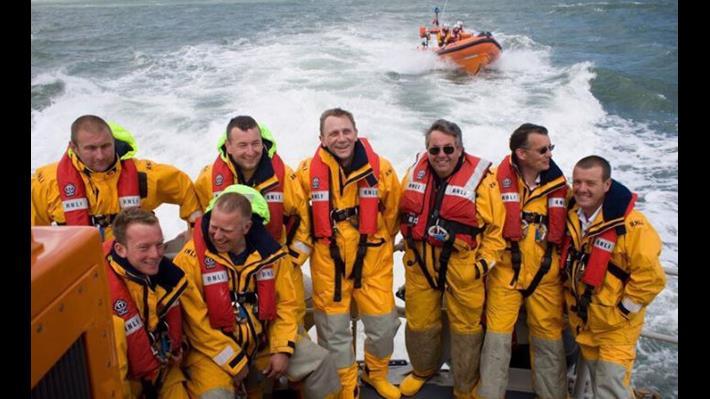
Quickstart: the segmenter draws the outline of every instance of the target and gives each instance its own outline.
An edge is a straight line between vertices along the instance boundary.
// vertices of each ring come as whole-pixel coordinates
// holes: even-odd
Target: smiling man
[[[180,299],[188,284],[182,271],[164,256],[163,234],[157,218],[151,212],[138,208],[129,208],[119,212],[113,223],[114,241],[105,241],[104,248],[111,298],[119,368],[123,383],[123,398],[165,398],[188,399],[188,394],[185,385],[185,377],[180,369],[183,351],[182,344],[182,320]]]
[[[68,147],[60,161],[37,168],[31,183],[31,225],[89,225],[98,227],[104,240],[112,238],[111,223],[120,210],[132,207],[138,207],[151,211],[164,203],[180,205],[180,217],[190,224],[202,213],[192,182],[188,175],[172,166],[134,158],[137,147],[134,137],[122,127],[114,123],[110,124],[96,115],[85,115],[76,119],[71,126],[71,137]]]
[[[400,204],[401,231],[405,239],[405,298],[407,323],[405,333],[406,345],[413,370],[400,384],[401,394],[409,396],[415,395],[429,378],[438,371],[441,354],[442,300],[446,303],[451,334],[451,368],[453,376],[453,392],[455,398],[472,398],[474,386],[478,379],[479,355],[483,337],[481,322],[485,294],[483,280],[487,273],[498,261],[505,246],[502,236],[504,210],[495,176],[489,171],[490,162],[469,154],[464,149],[461,129],[454,123],[441,119],[434,122],[425,133],[426,152],[421,154],[414,165],[409,169],[402,183],[403,192]]]
[[[563,298],[559,267],[559,250],[565,227],[567,186],[565,177],[552,159],[553,146],[545,126],[524,123],[513,132],[509,139],[510,155],[506,156],[495,171],[505,209],[505,220],[503,235],[506,241],[506,250],[498,266],[492,270],[487,279],[486,332],[481,358],[481,382],[477,389],[477,397],[495,399],[504,397],[508,382],[508,370],[512,347],[512,335],[521,306],[525,306],[530,334],[534,390],[540,398],[564,399],[567,395],[565,350],[562,342],[563,322]]]
[[[594,396],[599,398],[628,399],[635,398],[630,386],[632,370],[636,355],[636,345],[643,327],[646,308],[665,286],[665,274],[659,260],[662,244],[660,237],[644,215],[634,207],[638,195],[611,177],[611,166],[604,158],[593,155],[579,160],[573,170],[573,199],[567,214],[567,235],[564,239],[561,256],[563,271],[567,277],[564,282],[565,301],[572,331],[580,348],[582,357],[589,367]]]
[[[400,391],[387,380],[389,360],[394,348],[393,339],[400,324],[394,304],[393,285],[393,240],[398,230],[396,221],[399,192],[399,182],[390,162],[375,153],[366,139],[359,137],[352,113],[338,108],[324,111],[320,118],[320,145],[314,156],[301,162],[297,174],[302,187],[311,200],[314,250],[310,259],[313,288],[314,319],[320,344],[333,354],[343,388],[341,398],[358,398],[358,366],[355,360],[350,329],[351,301],[355,301],[365,328],[365,369],[362,374],[363,381],[373,386],[380,395],[387,399],[398,399]]]

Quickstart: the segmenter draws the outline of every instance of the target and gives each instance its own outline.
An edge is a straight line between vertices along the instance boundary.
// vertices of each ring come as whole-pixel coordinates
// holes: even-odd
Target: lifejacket
[[[58,164],[57,173],[57,182],[67,225],[93,225],[92,216],[89,212],[89,204],[86,195],[86,188],[79,172],[73,164],[66,151]],[[140,194],[138,172],[132,159],[121,160],[121,171],[117,185],[119,205],[122,209],[140,206]]]
[[[548,243],[561,245],[565,230],[566,213],[565,200],[568,189],[565,178],[558,166],[551,159],[549,169],[540,174],[541,186],[558,179],[558,184],[553,184],[545,190],[548,206],[546,215],[521,212],[521,200],[518,190],[518,174],[517,169],[513,164],[508,154],[498,166],[497,179],[500,189],[502,200],[506,210],[506,216],[503,231],[503,237],[511,244],[511,258],[514,275],[509,285],[513,285],[518,281],[522,259],[518,243],[523,238],[522,227],[522,222],[531,223],[546,223],[547,233],[545,239]],[[540,266],[529,287],[521,291],[525,297],[531,295],[545,274],[550,270],[553,246],[548,244]]]
[[[109,263],[109,257],[111,256],[114,240],[110,240],[103,243],[103,251],[114,314],[124,320],[127,345],[128,373],[129,378],[143,381],[156,382],[162,368],[167,362],[167,358],[162,358],[159,350],[154,347],[162,344],[151,331],[150,337],[146,321],[142,320],[137,307],[122,277],[119,276]],[[171,304],[156,310],[159,321],[158,326],[163,329],[166,327],[170,345],[169,352],[176,353],[181,352],[182,336],[182,312],[174,299]],[[155,330],[158,334],[164,332]]]
[[[269,232],[276,240],[280,240],[284,223],[284,182],[285,168],[284,163],[278,154],[274,153],[273,157],[269,157],[265,150],[261,159],[257,169],[266,169],[264,162],[269,162],[274,173],[266,179],[267,184],[263,187],[258,187],[259,191],[262,193],[268,204],[270,216],[270,220],[266,227]],[[215,196],[232,184],[236,183],[236,179],[232,170],[222,156],[218,155],[212,166],[212,191]]]
[[[315,239],[323,240],[329,244],[330,252],[336,267],[336,284],[334,298],[336,302],[341,301],[341,276],[345,274],[345,266],[333,235],[333,226],[338,222],[354,216],[358,216],[358,229],[360,236],[356,258],[354,262],[352,274],[348,278],[354,279],[354,288],[360,288],[363,262],[368,247],[367,236],[377,233],[377,224],[380,200],[379,202],[378,178],[380,171],[379,157],[372,149],[367,139],[360,137],[355,144],[354,157],[370,164],[358,179],[358,206],[346,209],[333,209],[331,197],[331,179],[329,166],[322,160],[321,154],[326,150],[319,146],[310,164],[311,200],[312,216]]]
[[[449,257],[456,239],[462,240],[472,249],[477,247],[476,237],[481,231],[478,225],[475,195],[477,189],[490,167],[490,162],[465,153],[459,169],[441,184],[437,191],[435,187],[433,171],[429,164],[427,153],[422,153],[415,166],[409,170],[408,183],[400,200],[400,228],[419,265],[432,288],[444,290],[445,276]],[[439,284],[435,283],[428,272],[425,263],[417,251],[414,241],[425,241],[433,246],[443,247],[440,257]]]
[[[195,220],[197,227],[193,233],[193,239],[202,277],[204,298],[208,309],[208,316],[212,327],[228,333],[234,332],[235,315],[232,294],[229,284],[228,269],[217,260],[207,255],[207,243],[205,236],[208,226],[208,220],[204,217],[211,217],[211,211]],[[271,264],[266,264],[257,272],[256,280],[258,303],[258,319],[263,320],[274,320],[276,316],[275,281],[275,273]]]
[[[600,288],[608,271],[614,269],[613,274],[619,276],[618,266],[611,264],[610,260],[619,235],[625,234],[625,219],[633,209],[638,196],[626,187],[612,179],[610,189],[606,194],[602,206],[602,213],[604,220],[600,225],[596,226],[586,234],[591,240],[592,249],[586,254],[583,248],[579,251],[574,248],[572,238],[569,233],[564,236],[561,253],[561,266],[571,278],[572,291],[577,299],[576,311],[586,323],[586,309],[591,300],[592,293]],[[583,269],[582,276],[578,279],[585,285],[585,290],[581,295],[577,295],[575,263]],[[573,199],[569,205],[570,210],[575,203]]]

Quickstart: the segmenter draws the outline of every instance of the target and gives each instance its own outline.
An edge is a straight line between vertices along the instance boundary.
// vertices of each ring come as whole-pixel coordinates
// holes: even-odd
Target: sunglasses
[[[428,153],[435,156],[439,154],[442,149],[445,155],[450,155],[455,151],[455,147],[453,146],[447,145],[449,146],[440,147],[436,146],[428,148]]]
[[[547,146],[537,149],[533,150],[535,151],[542,155],[546,154],[549,150],[550,151],[554,150],[555,146],[554,143],[553,145]]]

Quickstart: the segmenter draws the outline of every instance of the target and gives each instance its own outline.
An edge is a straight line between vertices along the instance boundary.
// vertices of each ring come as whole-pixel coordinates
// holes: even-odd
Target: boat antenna
[[[446,0],[444,5],[441,11],[441,12],[442,18],[444,13],[444,12],[446,8],[446,6],[448,2],[448,0]]]

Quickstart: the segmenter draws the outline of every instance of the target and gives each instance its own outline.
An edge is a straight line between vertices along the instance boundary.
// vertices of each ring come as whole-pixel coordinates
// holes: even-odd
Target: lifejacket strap
[[[345,273],[345,264],[340,255],[339,249],[336,242],[335,237],[329,238],[330,242],[329,248],[331,257],[334,261],[335,273],[335,282],[334,295],[333,300],[336,302],[340,302],[342,299],[342,278]]]
[[[425,263],[421,256],[417,250],[415,240],[409,235],[405,237],[407,245],[413,253],[415,258],[416,262],[420,268],[424,276],[432,289],[437,290],[438,287],[431,275],[428,271]],[[424,241],[421,242],[425,243]]]
[[[349,278],[354,280],[354,288],[357,289],[361,288],[362,282],[362,272],[364,261],[365,256],[367,252],[367,234],[360,234],[360,238],[359,242],[355,261],[353,265],[353,269]]]
[[[517,282],[519,276],[521,265],[522,256],[519,247],[519,243],[516,241],[511,241],[511,258],[512,266],[514,273],[509,285],[514,286]]]
[[[530,284],[527,289],[519,290],[525,299],[531,295],[532,295],[544,276],[550,269],[552,261],[552,250],[554,247],[552,244],[548,243],[539,268]]]

